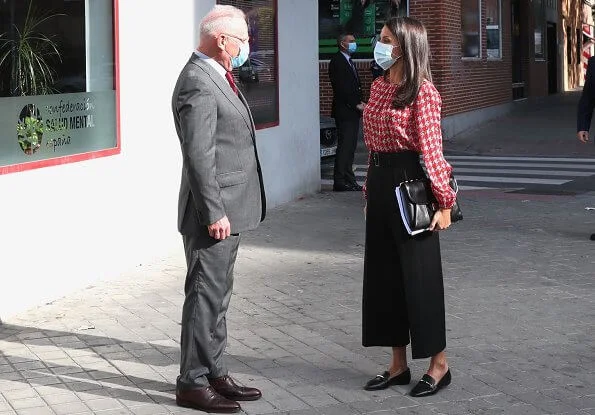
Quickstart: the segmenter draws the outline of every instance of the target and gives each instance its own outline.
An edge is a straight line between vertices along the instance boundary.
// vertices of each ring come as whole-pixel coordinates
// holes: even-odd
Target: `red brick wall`
[[[432,69],[435,83],[443,98],[443,115],[450,115],[509,102],[512,98],[511,42],[510,37],[510,0],[502,0],[502,59],[495,60],[487,59],[485,23],[485,6],[482,0],[482,57],[477,59],[463,58],[461,44],[461,0],[443,0],[432,2],[421,0],[411,0],[410,5],[410,16],[419,18],[427,27],[432,55]]]
[[[328,75],[328,61],[319,61],[319,77],[320,99],[320,114],[326,116],[330,116],[331,111],[332,97],[332,89]]]
[[[443,98],[443,117],[480,108],[506,103],[512,101],[512,81],[510,0],[502,0],[502,59],[494,60],[487,60],[485,24],[485,5],[482,3],[482,57],[478,59],[462,59],[461,40],[461,0],[410,0],[410,16],[420,19],[425,25],[428,31],[432,57],[431,63],[434,81]],[[330,104],[332,100],[332,93],[328,79],[328,63],[320,61],[320,96],[321,114],[326,115],[330,114]],[[369,62],[360,61],[356,64],[363,82],[364,95],[368,95],[371,78]],[[532,71],[531,75],[539,77],[539,73]]]

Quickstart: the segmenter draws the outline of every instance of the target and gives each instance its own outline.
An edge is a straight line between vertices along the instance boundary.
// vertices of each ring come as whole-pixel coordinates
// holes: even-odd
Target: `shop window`
[[[0,7],[0,174],[98,157],[119,153],[119,141],[117,136],[116,79],[114,24],[117,14],[117,4],[112,0],[74,1],[52,0],[2,0]]]
[[[545,59],[545,12],[543,0],[533,0],[534,31],[534,55],[536,60],[540,60]]]
[[[357,52],[352,56],[356,59],[371,59],[373,55],[373,46],[376,35],[379,34],[387,18],[393,16],[408,16],[408,0],[318,0],[319,8],[319,59],[329,59],[338,51],[337,38],[341,33],[352,33],[355,37],[358,45]]]
[[[462,56],[465,58],[481,58],[481,34],[480,30],[481,26],[481,0],[461,0],[461,19],[462,41]]]
[[[501,23],[502,25],[501,12],[501,0],[486,0],[486,29],[487,57],[495,59],[502,57],[502,30]]]
[[[218,0],[217,4],[231,5],[241,9],[247,16],[250,50],[249,58],[243,66],[234,70],[235,76],[239,81],[239,86],[249,104],[257,129],[261,129],[279,125],[279,96],[278,73],[277,20],[277,0]]]

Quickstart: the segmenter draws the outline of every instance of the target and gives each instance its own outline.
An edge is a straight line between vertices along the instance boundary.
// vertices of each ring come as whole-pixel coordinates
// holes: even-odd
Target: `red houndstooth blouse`
[[[442,148],[442,140],[440,120],[441,114],[441,98],[439,93],[431,82],[424,81],[414,102],[406,108],[396,109],[392,107],[393,98],[398,86],[387,81],[381,76],[376,79],[371,86],[370,97],[363,113],[363,124],[365,144],[370,152],[397,152],[407,150],[411,150],[422,154],[428,176],[432,184],[432,190],[441,208],[451,208],[455,202],[456,194],[449,184],[452,168],[444,158]],[[365,185],[363,195],[367,197]]]

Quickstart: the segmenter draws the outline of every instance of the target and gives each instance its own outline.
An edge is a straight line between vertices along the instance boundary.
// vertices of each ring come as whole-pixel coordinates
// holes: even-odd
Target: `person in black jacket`
[[[334,168],[334,191],[358,191],[363,189],[357,182],[353,170],[353,163],[359,131],[361,114],[364,106],[359,75],[351,57],[357,48],[355,37],[351,34],[343,33],[338,38],[338,44],[339,50],[332,58],[329,65],[329,76],[333,91],[332,111],[331,115],[335,120],[338,133],[338,142]]]
[[[595,74],[593,73],[595,70],[595,57],[591,57],[588,62],[586,77],[584,86],[581,97],[579,101],[577,115],[577,134],[578,138],[581,142],[586,143],[589,141],[589,133],[593,111],[595,107]],[[595,241],[595,232],[590,237],[591,241]]]

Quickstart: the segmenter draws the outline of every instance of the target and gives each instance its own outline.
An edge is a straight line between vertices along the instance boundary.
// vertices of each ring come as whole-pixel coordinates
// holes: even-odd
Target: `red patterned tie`
[[[235,82],[234,78],[231,72],[226,72],[226,74],[225,76],[229,83],[233,91],[237,96],[238,93],[238,89]]]

